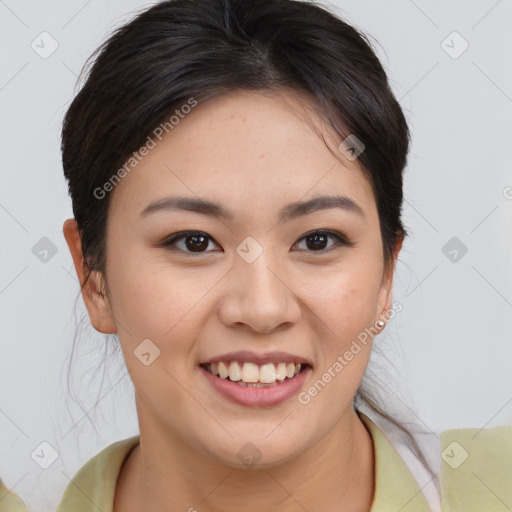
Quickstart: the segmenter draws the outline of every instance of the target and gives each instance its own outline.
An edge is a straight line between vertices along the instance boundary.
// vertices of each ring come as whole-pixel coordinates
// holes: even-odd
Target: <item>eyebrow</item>
[[[235,217],[234,213],[218,203],[213,202],[205,199],[182,196],[175,196],[171,197],[166,197],[155,201],[146,206],[140,213],[141,218],[157,212],[166,212],[183,210],[211,216],[222,219],[233,221]],[[353,200],[347,196],[335,195],[324,196],[324,195],[305,201],[294,202],[284,206],[280,211],[278,218],[279,223],[287,222],[297,218],[317,211],[336,208],[359,215],[365,219],[364,210]]]

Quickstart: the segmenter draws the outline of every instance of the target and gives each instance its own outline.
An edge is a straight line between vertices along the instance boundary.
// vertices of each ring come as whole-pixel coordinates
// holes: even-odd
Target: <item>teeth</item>
[[[224,379],[228,377],[229,374],[228,369],[228,368],[224,362],[220,362],[218,366],[219,376]]]
[[[234,361],[235,362],[232,362],[229,368],[229,376],[230,380],[234,381],[238,381],[242,379],[241,373],[241,368],[238,362]]]
[[[292,378],[300,372],[301,368],[301,364],[287,363],[270,363],[260,366],[250,362],[243,363],[242,365],[236,361],[231,362],[226,362],[212,363],[206,366],[212,373],[224,379],[229,378],[232,382],[247,383],[263,383],[270,384],[283,382],[287,378]]]
[[[276,368],[276,379],[279,380],[283,381],[287,376],[287,365],[284,363],[279,363]]]
[[[251,363],[244,363],[241,375],[242,380],[246,383],[255,383],[259,381],[260,371],[258,365]]]
[[[265,383],[270,383],[275,382],[276,378],[276,369],[273,363],[263,365],[260,369],[260,379],[259,377],[260,382]]]

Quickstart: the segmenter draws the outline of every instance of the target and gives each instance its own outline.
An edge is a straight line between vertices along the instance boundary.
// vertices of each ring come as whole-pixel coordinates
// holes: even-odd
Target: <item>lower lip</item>
[[[297,394],[303,386],[308,372],[312,369],[308,366],[296,376],[290,379],[286,379],[281,383],[274,386],[266,387],[249,387],[241,386],[227,379],[223,379],[213,374],[204,368],[199,366],[202,373],[215,390],[228,399],[240,405],[251,407],[272,407],[280,404]]]

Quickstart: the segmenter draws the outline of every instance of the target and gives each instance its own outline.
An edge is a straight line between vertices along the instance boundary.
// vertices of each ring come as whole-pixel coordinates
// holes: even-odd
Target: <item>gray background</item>
[[[399,258],[394,296],[405,308],[376,340],[385,356],[371,362],[386,369],[377,372],[391,411],[402,410],[423,428],[437,432],[458,427],[488,428],[512,424],[512,137],[512,5],[510,0],[450,1],[403,0],[377,1],[360,0],[331,2],[345,19],[376,39],[375,49],[390,76],[392,87],[407,116],[413,137],[405,181],[404,222],[410,233]],[[75,305],[79,285],[61,227],[72,214],[61,165],[59,133],[62,117],[74,94],[78,74],[87,57],[111,31],[148,3],[137,1],[30,1],[0,0],[1,70],[0,74],[1,154],[0,222],[2,233],[0,280],[0,318],[2,332],[0,366],[0,476],[35,510],[53,510],[70,478],[91,457],[108,444],[138,433],[132,388],[112,339],[106,340],[85,322],[79,338],[73,388],[84,410],[70,398],[66,379],[76,322],[86,313],[81,297]],[[35,254],[42,237],[50,239],[57,252],[42,262]],[[50,443],[58,457],[47,469],[39,467],[37,454],[48,463],[53,451],[42,442]],[[59,47],[45,59],[40,52],[51,50],[51,38],[39,35],[46,30]],[[112,353],[106,366],[99,364],[107,352]],[[470,45],[462,54],[463,39]]]

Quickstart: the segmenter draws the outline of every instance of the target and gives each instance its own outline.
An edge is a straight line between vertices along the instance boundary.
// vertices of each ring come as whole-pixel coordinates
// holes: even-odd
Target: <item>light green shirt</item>
[[[95,512],[99,509],[103,512],[112,512],[117,478],[122,464],[131,451],[139,443],[139,435],[110,445],[90,460],[82,467],[66,490],[57,512]],[[374,445],[376,459],[375,478],[375,492],[371,512],[429,512],[429,507],[415,480],[401,458],[381,431],[370,418],[361,414],[363,420],[370,430]]]
[[[440,434],[442,456],[440,482],[442,512],[506,512],[512,510],[512,425],[481,430],[473,428],[446,430]],[[375,463],[375,492],[370,512],[429,512],[430,508],[418,484],[405,463],[383,432],[368,416],[360,412],[360,417],[370,431],[374,445]],[[95,512],[99,509],[103,512],[112,512],[116,483],[122,465],[132,449],[139,443],[139,435],[112,444],[88,461],[78,472],[67,489],[56,512]]]
[[[28,508],[18,495],[11,490],[8,489],[0,478],[0,512],[31,512]]]
[[[447,430],[441,433],[440,497],[443,512],[510,512],[512,508],[512,425],[485,429],[468,428]],[[56,512],[112,512],[117,479],[124,461],[139,442],[139,435],[109,445],[89,460],[77,473],[66,489]],[[420,487],[406,464],[382,431],[368,416],[360,412],[360,417],[369,430],[373,440],[375,459],[375,492],[370,512],[429,512],[430,508]],[[15,494],[2,487],[0,482],[0,512],[27,512],[28,510]]]
[[[139,443],[139,435],[134,437],[112,444],[90,460],[82,467],[66,490],[57,512],[95,512],[99,509],[103,512],[112,512],[114,499],[116,481],[122,464],[130,452]],[[376,462],[376,479],[375,492],[371,512],[429,512],[429,508],[415,480],[397,453],[379,428],[366,416],[362,416],[365,423],[370,429],[375,448]]]

